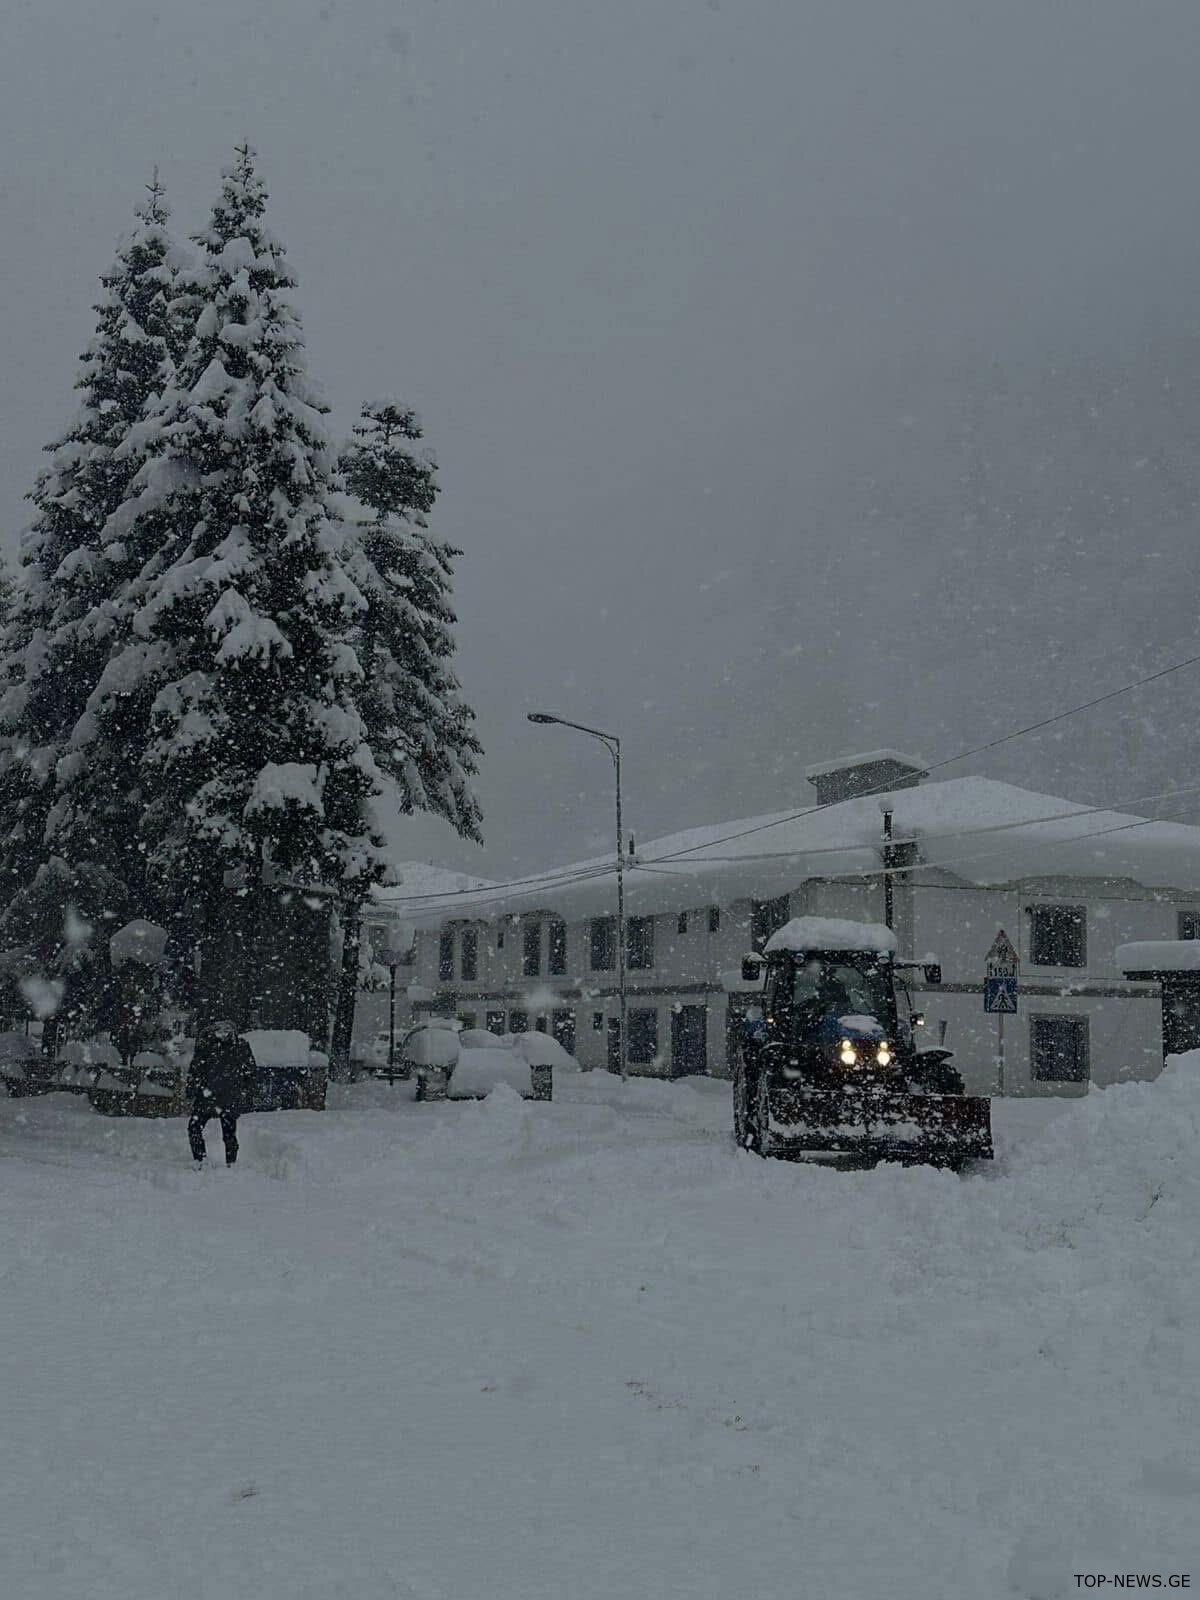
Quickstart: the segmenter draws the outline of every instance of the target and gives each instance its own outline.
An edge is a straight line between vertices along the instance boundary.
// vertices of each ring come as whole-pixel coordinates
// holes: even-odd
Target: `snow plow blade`
[[[882,1091],[818,1091],[776,1086],[769,1091],[767,1127],[763,1131],[762,1154],[783,1156],[816,1153],[841,1154],[946,1166],[993,1156],[989,1100],[985,1097]]]

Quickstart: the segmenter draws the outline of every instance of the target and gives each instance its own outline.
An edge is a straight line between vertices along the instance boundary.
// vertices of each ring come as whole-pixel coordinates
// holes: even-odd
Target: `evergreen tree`
[[[481,747],[473,731],[474,714],[464,702],[453,668],[455,615],[451,603],[454,561],[463,552],[429,534],[428,519],[437,497],[436,467],[431,457],[412,448],[423,439],[416,413],[389,400],[363,406],[354,441],[343,453],[340,464],[346,487],[369,512],[350,529],[345,550],[347,569],[368,603],[357,641],[363,673],[359,702],[378,766],[394,783],[401,812],[426,811],[442,816],[463,836],[479,841],[481,813],[471,785]]]
[[[453,669],[455,617],[451,602],[454,562],[462,551],[431,536],[427,523],[438,493],[435,463],[428,453],[415,450],[424,436],[415,412],[388,399],[365,405],[340,464],[345,485],[367,512],[347,530],[342,559],[367,603],[355,640],[362,671],[357,700],[376,762],[390,780],[402,813],[423,810],[442,816],[463,836],[479,840],[481,813],[471,785],[481,747],[473,732],[474,713],[465,704]],[[343,952],[333,1039],[334,1064],[343,1065],[349,1058],[360,955],[362,902],[344,898],[341,909]]]
[[[267,862],[294,879],[362,892],[385,875],[385,856],[370,813],[381,783],[355,700],[360,667],[347,639],[364,602],[336,558],[337,533],[328,507],[334,461],[325,433],[325,411],[306,377],[302,330],[289,296],[294,284],[282,249],[263,224],[266,198],[250,147],[241,147],[199,245],[204,255],[188,286],[195,317],[192,343],[144,432],[149,459],[139,473],[127,518],[134,543],[148,526],[158,547],[127,589],[122,624],[126,636],[91,707],[94,741],[103,746],[123,700],[146,709],[146,727],[131,729],[146,790],[140,828],[153,882],[167,901],[212,906],[231,876],[257,888]]]
[[[6,612],[0,667],[0,808],[7,830],[0,852],[0,906],[8,906],[51,857],[51,840],[57,826],[56,785],[69,738],[109,658],[116,597],[125,581],[123,548],[106,543],[104,529],[127,496],[140,463],[135,433],[148,403],[166,386],[184,334],[175,306],[177,261],[166,227],[169,214],[156,173],[132,233],[122,242],[114,265],[103,275],[96,333],[83,356],[77,384],[82,401],[71,429],[50,448],[51,458],[30,495],[38,513],[22,544],[20,583]],[[106,855],[99,839],[88,837],[77,860]]]

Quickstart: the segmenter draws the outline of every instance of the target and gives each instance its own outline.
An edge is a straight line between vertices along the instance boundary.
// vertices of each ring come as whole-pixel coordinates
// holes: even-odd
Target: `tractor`
[[[761,983],[761,1002],[750,1009],[733,1075],[734,1128],[737,1145],[763,1156],[836,1156],[864,1161],[891,1160],[959,1168],[967,1161],[993,1156],[989,1099],[967,1095],[951,1052],[941,1044],[924,1046],[923,1017],[914,1010],[906,973],[920,967],[927,985],[941,982],[940,968],[933,962],[898,961],[894,932],[881,925],[818,917],[800,917],[770,937],[762,954],[748,956],[741,967],[744,981]]]

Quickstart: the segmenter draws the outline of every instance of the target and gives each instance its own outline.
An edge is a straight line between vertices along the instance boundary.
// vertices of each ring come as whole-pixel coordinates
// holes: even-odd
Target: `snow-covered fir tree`
[[[423,430],[413,410],[384,399],[365,406],[340,463],[346,487],[367,511],[349,530],[344,552],[349,572],[368,603],[357,640],[363,675],[359,698],[371,745],[380,767],[393,782],[402,812],[427,811],[444,817],[462,836],[479,840],[481,815],[471,784],[481,747],[473,731],[474,715],[464,701],[453,667],[455,614],[452,605],[454,563],[461,551],[431,535],[427,522],[438,493],[435,462],[427,452],[418,452]]]
[[[282,249],[263,225],[266,198],[251,149],[241,147],[206,231],[195,239],[203,256],[187,287],[195,317],[193,339],[170,387],[143,430],[148,459],[119,522],[136,544],[145,528],[169,531],[126,591],[122,623],[127,635],[91,702],[78,753],[84,763],[108,746],[123,704],[144,708],[146,725],[128,727],[145,791],[140,827],[153,881],[168,903],[212,906],[229,874],[259,883],[266,860],[294,879],[363,887],[386,876],[384,852],[370,815],[381,782],[356,702],[361,669],[348,638],[364,603],[336,556],[337,535],[328,504],[335,460],[325,433],[324,409],[307,379],[301,324],[289,296],[294,284]]]
[[[463,836],[479,840],[481,815],[471,782],[481,747],[473,731],[474,714],[465,703],[453,669],[455,616],[451,601],[454,561],[462,552],[429,534],[428,517],[437,498],[436,466],[430,454],[416,450],[424,435],[414,411],[385,398],[365,405],[341,461],[343,481],[365,512],[347,528],[342,553],[347,569],[368,604],[354,639],[362,670],[358,700],[376,762],[388,777],[401,812],[427,811],[442,816]],[[333,1038],[335,1062],[349,1055],[361,934],[361,902],[342,900],[343,956]]]
[[[117,598],[126,580],[121,551],[105,546],[104,529],[127,496],[141,461],[134,436],[147,407],[166,387],[186,332],[177,309],[175,282],[179,262],[167,231],[169,212],[156,174],[133,231],[122,241],[114,264],[103,276],[96,332],[83,357],[77,382],[82,397],[74,424],[55,444],[30,496],[38,513],[22,544],[19,581],[6,612],[0,668],[0,810],[6,825],[0,852],[0,907],[33,885],[37,873],[59,847],[48,839],[56,824],[56,778],[74,728],[110,656]],[[74,860],[113,857],[92,827],[75,841]]]

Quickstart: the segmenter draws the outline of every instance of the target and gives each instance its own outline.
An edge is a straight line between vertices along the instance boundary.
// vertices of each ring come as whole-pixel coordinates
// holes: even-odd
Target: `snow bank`
[[[805,916],[793,919],[771,936],[765,947],[765,952],[788,951],[797,953],[827,951],[895,952],[897,945],[895,934],[884,925],[859,922],[846,919]]]

